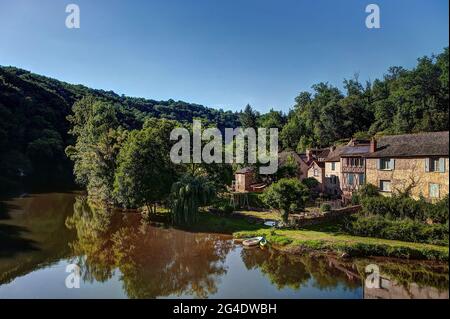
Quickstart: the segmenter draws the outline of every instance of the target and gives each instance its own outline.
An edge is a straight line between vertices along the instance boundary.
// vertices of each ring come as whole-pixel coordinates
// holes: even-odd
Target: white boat
[[[243,241],[242,244],[245,246],[249,247],[259,245],[259,243],[265,238],[263,237],[253,237],[255,238],[250,238]]]

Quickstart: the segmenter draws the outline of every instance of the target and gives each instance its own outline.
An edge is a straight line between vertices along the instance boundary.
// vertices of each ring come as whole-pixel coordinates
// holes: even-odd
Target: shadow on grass
[[[345,222],[342,220],[335,220],[333,221],[329,221],[314,225],[310,225],[302,227],[301,230],[304,230],[320,232],[326,233],[330,235],[344,235],[348,234],[345,230],[345,226],[344,228]]]
[[[231,235],[235,232],[244,231],[253,231],[263,229],[269,229],[271,228],[261,223],[253,222],[245,218],[238,218],[225,215],[223,216],[202,210],[199,214],[199,221],[193,225],[173,225],[170,212],[159,212],[155,214],[146,215],[145,220],[151,223],[156,223],[163,227],[169,227],[189,232],[199,232],[221,234]]]
[[[0,258],[11,257],[18,253],[30,251],[34,251],[39,250],[33,240],[23,238],[21,234],[28,232],[25,228],[17,226],[11,225],[0,224]]]
[[[222,234],[233,234],[234,232],[245,231],[253,231],[263,229],[270,229],[270,227],[259,223],[252,223],[245,219],[240,218],[236,218],[225,216],[220,216],[210,213],[204,212],[200,214],[200,220],[196,225],[180,227],[178,228],[186,231],[199,232],[204,232]]]

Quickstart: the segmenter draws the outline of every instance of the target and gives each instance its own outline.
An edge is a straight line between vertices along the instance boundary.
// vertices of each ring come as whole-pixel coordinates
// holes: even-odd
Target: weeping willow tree
[[[173,184],[171,192],[171,211],[174,224],[181,225],[191,225],[199,221],[199,207],[208,204],[215,196],[215,189],[212,183],[202,176],[189,175],[184,176],[177,182]]]

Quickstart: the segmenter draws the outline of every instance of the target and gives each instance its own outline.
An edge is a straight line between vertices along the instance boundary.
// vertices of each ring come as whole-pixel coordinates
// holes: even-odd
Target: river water
[[[91,208],[82,194],[70,193],[43,193],[23,196],[2,202],[0,206],[0,298],[258,298],[448,298],[448,264],[441,264],[395,260],[367,259],[340,260],[332,257],[314,257],[307,255],[287,255],[268,248],[244,249],[228,235],[189,232],[168,228],[151,226],[143,222],[137,213],[113,213]],[[374,263],[381,271],[380,288],[370,288],[365,283],[365,267]],[[69,271],[79,269],[79,276]]]

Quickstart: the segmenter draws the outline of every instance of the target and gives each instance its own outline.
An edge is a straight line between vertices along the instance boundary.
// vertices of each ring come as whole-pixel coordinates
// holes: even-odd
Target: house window
[[[379,168],[381,170],[392,170],[393,168],[393,160],[389,158],[383,158],[378,161],[380,161]]]
[[[335,171],[336,168],[335,165],[337,163],[333,162],[331,164],[331,170],[334,171]]]
[[[348,174],[348,183],[349,185],[353,185],[354,183],[354,175],[352,174]]]
[[[429,194],[430,198],[439,198],[440,196],[440,189],[439,184],[431,183],[429,185]]]
[[[319,176],[319,174],[318,169],[314,169],[313,173],[315,177],[316,175],[316,177]]]
[[[380,180],[380,190],[384,192],[391,192],[391,181],[387,180]]]
[[[432,157],[434,158],[427,158],[426,161],[426,171],[433,172],[445,172],[445,159],[443,158],[438,158]]]
[[[363,174],[358,174],[359,185],[364,185],[365,181],[365,175]]]

